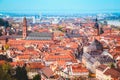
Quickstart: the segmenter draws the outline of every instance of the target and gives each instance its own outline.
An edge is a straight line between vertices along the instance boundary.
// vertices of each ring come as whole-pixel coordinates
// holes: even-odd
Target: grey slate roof
[[[96,47],[97,50],[103,50],[103,46],[99,41],[95,39],[91,44],[91,45]]]
[[[69,38],[74,38],[81,37],[81,35],[79,34],[66,34],[66,37]]]
[[[27,37],[26,40],[49,40],[53,38],[50,37]]]
[[[85,57],[87,59],[91,57],[92,56],[87,53],[83,53],[83,57]]]
[[[44,32],[32,32],[29,34],[28,35],[26,39],[29,40],[48,40],[52,39],[52,33]]]
[[[97,60],[87,53],[83,53],[83,57],[84,57],[88,60],[86,61],[90,63],[91,64],[95,64],[93,63],[97,61]]]
[[[113,63],[114,61],[112,58],[107,55],[101,55],[96,59],[102,64],[104,64]]]
[[[9,37],[13,39],[18,38],[22,38],[22,35],[12,35]]]
[[[52,38],[52,33],[48,32],[35,32],[27,31],[28,36],[27,34],[26,40],[51,40]],[[3,39],[4,37],[7,38],[5,37],[13,39],[19,38],[22,38],[23,36],[22,35],[22,31],[19,31],[17,34],[17,35],[4,36]]]
[[[28,34],[28,37],[52,37],[52,34],[47,32],[32,32]]]
[[[83,57],[85,57],[89,63],[94,64],[94,62],[98,61],[98,62],[102,64],[107,64],[115,62],[114,61],[114,59],[113,59],[107,55],[103,55],[99,54],[101,55],[97,56],[96,57],[91,55],[92,54],[87,53],[83,53]]]

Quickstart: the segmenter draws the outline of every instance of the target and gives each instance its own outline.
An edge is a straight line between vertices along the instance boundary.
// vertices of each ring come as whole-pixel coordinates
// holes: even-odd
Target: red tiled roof
[[[17,46],[17,49],[20,50],[24,50],[26,48],[23,46]]]
[[[14,67],[15,66],[24,66],[25,63],[21,61],[17,62],[11,62],[10,65]]]
[[[30,59],[32,57],[29,55],[18,55],[17,57],[20,59]]]
[[[31,63],[27,63],[27,67],[29,67],[31,69],[37,69],[35,68],[40,69],[44,67],[45,66],[41,63],[33,62]]]
[[[117,66],[120,70],[120,59],[117,64]]]
[[[48,61],[52,61],[50,60],[55,61],[62,61],[60,60],[67,62],[68,61],[75,62],[76,61],[74,56],[70,54],[64,53],[49,53],[49,54],[45,56],[45,60]]]
[[[45,68],[41,68],[43,69],[41,70],[44,75],[46,75],[47,78],[51,78],[49,77],[53,76],[54,72],[48,67],[43,67]]]
[[[102,64],[103,65],[99,65],[97,68],[98,70],[103,71],[107,68],[107,66]]]
[[[6,62],[4,60],[0,60],[0,65],[2,65]]]
[[[117,78],[115,79],[120,78],[120,72],[117,71],[113,69],[109,69],[107,70],[106,70],[104,74],[107,75],[109,75],[113,78]]]
[[[88,71],[84,66],[83,68],[82,64],[78,64],[76,65],[72,65],[72,71],[75,72],[88,72]]]

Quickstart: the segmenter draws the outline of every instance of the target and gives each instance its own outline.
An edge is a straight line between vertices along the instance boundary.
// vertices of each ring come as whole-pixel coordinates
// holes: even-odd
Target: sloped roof
[[[45,67],[41,69],[42,74],[46,77],[49,78],[52,76],[53,76],[54,73],[49,67]]]
[[[114,62],[114,59],[113,59],[107,55],[101,55],[96,59],[102,64],[107,63],[111,63]]]
[[[91,45],[96,47],[97,50],[103,50],[103,46],[102,43],[101,43],[97,40],[95,39],[91,44]]]
[[[52,33],[44,32],[32,32],[29,34],[28,35],[26,39],[29,40],[48,40],[52,39]]]
[[[97,68],[98,70],[103,71],[107,68],[107,66],[102,64],[103,65],[99,65]]]
[[[107,69],[104,74],[107,75],[109,75],[113,78],[119,79],[118,78],[120,79],[120,72],[117,71],[113,69]]]

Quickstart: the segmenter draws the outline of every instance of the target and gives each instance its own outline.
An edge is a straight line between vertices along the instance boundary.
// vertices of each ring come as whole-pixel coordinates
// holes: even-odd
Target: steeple
[[[27,36],[27,21],[25,16],[23,19],[23,38],[24,40]]]
[[[100,32],[99,33],[99,28],[98,19],[96,17],[95,22],[94,28],[97,29],[97,36],[99,36]]]

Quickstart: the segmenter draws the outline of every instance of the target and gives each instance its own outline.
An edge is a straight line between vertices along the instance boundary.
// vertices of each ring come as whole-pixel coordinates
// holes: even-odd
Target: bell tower
[[[100,34],[99,29],[98,19],[96,17],[94,28],[97,29],[97,36],[101,35]]]
[[[27,36],[27,21],[25,16],[23,19],[23,38],[24,40]]]

